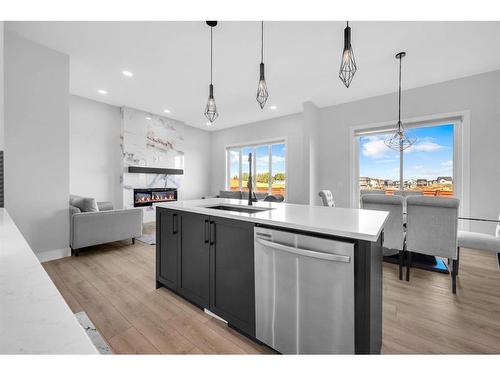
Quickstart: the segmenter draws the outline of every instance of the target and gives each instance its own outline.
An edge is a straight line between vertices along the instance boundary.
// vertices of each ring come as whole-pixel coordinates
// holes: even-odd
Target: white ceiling
[[[220,115],[213,127],[209,128],[203,115],[208,94],[209,74],[209,27],[202,21],[190,22],[6,22],[6,28],[34,41],[70,55],[70,91],[74,94],[115,105],[133,107],[161,115],[166,107],[172,111],[168,116],[207,130],[215,130],[301,111],[303,103],[310,100],[321,107],[397,91],[397,63],[393,56],[400,50],[407,51],[407,57],[403,60],[404,88],[412,88],[493,70],[500,69],[500,22],[350,22],[352,29],[352,43],[359,70],[348,90],[337,77],[343,43],[344,22],[265,22],[265,50],[266,76],[270,97],[265,109],[261,111],[255,99],[260,58],[260,22],[220,22],[214,30],[214,76],[215,96]],[[132,78],[124,77],[121,72],[125,69],[134,73]],[[107,89],[108,95],[97,94],[98,89]],[[277,105],[277,110],[268,109],[272,105]]]

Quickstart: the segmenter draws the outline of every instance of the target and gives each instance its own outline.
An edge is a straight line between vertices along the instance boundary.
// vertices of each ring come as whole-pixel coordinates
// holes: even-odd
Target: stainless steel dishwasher
[[[255,253],[256,338],[284,354],[354,354],[354,244],[350,242],[343,242],[283,231],[257,227],[254,229]]]

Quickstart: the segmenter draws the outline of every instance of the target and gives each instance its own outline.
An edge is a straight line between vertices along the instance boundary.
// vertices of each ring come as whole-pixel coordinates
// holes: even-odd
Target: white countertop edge
[[[0,354],[100,354],[54,284],[44,269],[5,208],[0,208]]]
[[[193,202],[200,202],[196,205],[190,206],[179,206],[179,203],[188,201],[180,201],[154,204],[154,206],[175,210],[207,215],[250,222],[288,229],[292,229],[297,230],[328,235],[352,239],[374,242],[378,240],[388,219],[388,212],[386,215],[376,234],[371,234],[318,227],[290,222],[286,223],[270,219],[264,219],[253,216],[246,216],[255,214],[242,214],[235,212],[206,208],[215,204],[246,206],[245,201],[232,199],[213,198],[204,200],[193,200]],[[253,207],[272,207],[275,209],[279,209],[281,205],[301,206],[310,207],[306,205],[302,205],[285,203],[263,202],[256,202]],[[321,209],[337,209],[328,207],[316,206]]]

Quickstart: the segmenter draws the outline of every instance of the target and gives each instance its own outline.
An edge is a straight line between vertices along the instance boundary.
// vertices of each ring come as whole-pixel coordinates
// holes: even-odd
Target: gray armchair
[[[454,295],[456,292],[456,279],[458,268],[457,233],[459,200],[455,198],[415,196],[410,196],[406,199],[407,207],[407,227],[406,244],[408,257],[406,278],[409,282],[411,263],[411,252],[416,252],[434,256],[445,257],[452,261],[452,288]]]
[[[361,197],[362,208],[365,209],[385,211],[389,212],[389,216],[384,228],[383,245],[383,256],[390,256],[399,253],[399,279],[402,280],[403,259],[405,248],[405,238],[406,234],[404,229],[403,216],[403,207],[404,201],[403,197],[397,196],[389,196],[378,194],[366,194]]]
[[[70,201],[70,245],[72,254],[77,256],[79,253],[79,249],[90,246],[127,239],[131,239],[135,244],[135,238],[142,236],[143,224],[143,212],[141,208],[127,209],[113,209],[113,205],[109,202],[95,202],[95,199],[75,196],[71,196]]]

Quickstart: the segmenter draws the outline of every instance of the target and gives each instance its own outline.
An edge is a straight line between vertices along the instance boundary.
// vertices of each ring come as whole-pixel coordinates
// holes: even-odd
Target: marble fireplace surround
[[[183,176],[179,174],[155,173],[129,173],[129,167],[136,167],[155,168],[148,171],[157,172],[168,169],[164,172],[177,173],[184,168],[184,124],[178,121],[130,108],[125,107],[121,109],[121,138],[122,166],[121,183],[123,191],[123,208],[134,208],[134,189],[155,188],[174,188],[178,190],[182,183]],[[144,222],[150,222],[155,221],[155,208],[151,206],[142,207],[144,214]],[[163,170],[156,171],[157,167]]]

